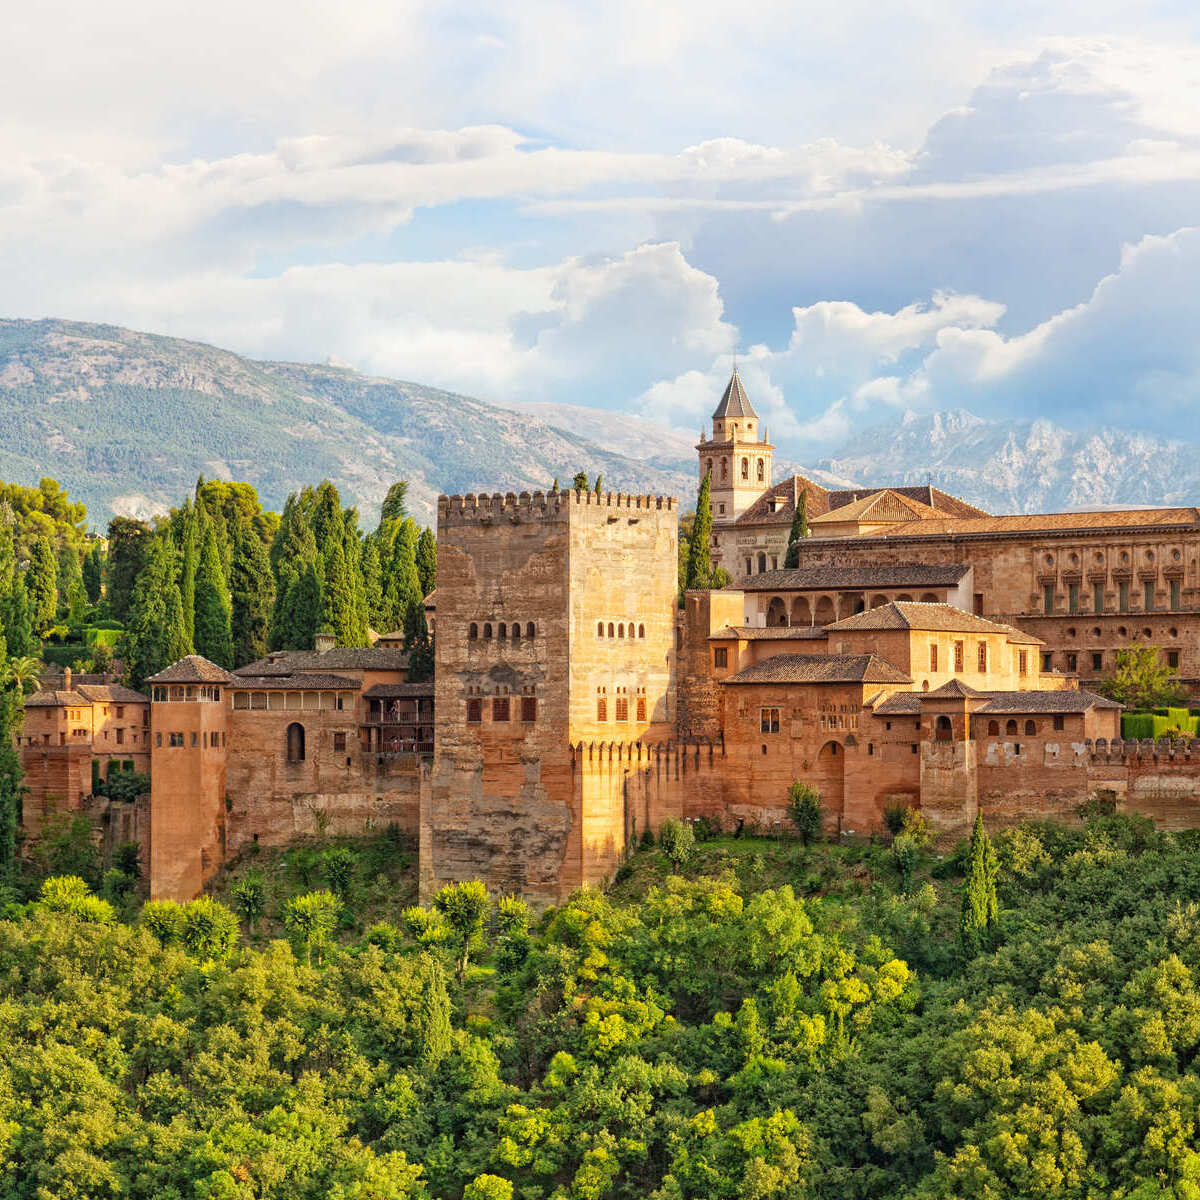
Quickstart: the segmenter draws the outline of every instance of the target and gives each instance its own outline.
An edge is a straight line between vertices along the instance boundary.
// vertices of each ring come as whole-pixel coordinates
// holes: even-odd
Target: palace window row
[[[760,457],[755,460],[754,469],[754,477],[757,482],[766,482],[765,460]],[[740,461],[740,478],[744,481],[749,481],[751,476],[751,460],[747,457],[742,457]],[[727,481],[729,472],[727,458],[721,458],[719,463],[720,469],[720,480]],[[711,475],[713,471],[713,459],[706,459],[706,474]]]
[[[614,688],[613,705],[614,722],[619,724],[628,723],[630,719],[630,700],[628,688],[621,686]],[[647,719],[647,704],[646,691],[644,687],[635,688],[633,713],[635,721],[644,723]],[[607,723],[609,714],[608,693],[607,687],[597,687],[596,706],[596,718],[598,723]]]
[[[1022,723],[1015,719],[1009,719],[1004,724],[1004,736],[1011,737],[1021,733],[1025,736],[1036,736],[1038,732],[1038,723],[1032,719],[1027,719]],[[1001,723],[995,719],[988,720],[986,735],[990,737],[1001,737]],[[1051,723],[1054,731],[1063,731],[1065,727],[1065,718],[1061,715],[1053,715]]]
[[[1131,611],[1132,588],[1130,579],[1118,579],[1117,584],[1116,607],[1114,611],[1108,606],[1104,582],[1097,581],[1092,584],[1091,611],[1098,614],[1115,611],[1120,613],[1127,613]],[[1152,612],[1157,610],[1157,580],[1144,578],[1141,583],[1141,611]],[[1178,578],[1167,578],[1167,610],[1178,611],[1182,606],[1182,580]],[[1083,611],[1081,600],[1081,585],[1077,582],[1069,582],[1066,586],[1066,611],[1073,614]],[[1047,582],[1042,584],[1042,611],[1047,614],[1055,614],[1058,594],[1055,582]]]
[[[524,626],[519,622],[498,622],[494,624],[490,622],[479,623],[471,622],[468,628],[468,640],[506,640],[515,642],[535,639],[536,629],[534,622],[527,622]]]
[[[597,622],[596,634],[598,638],[646,638],[644,623],[604,622]]]
[[[526,687],[520,696],[498,695],[490,698],[490,708],[489,712],[491,723],[510,723],[519,717],[520,723],[529,724],[536,722],[538,711],[538,700],[533,687]],[[486,700],[482,697],[468,697],[466,704],[466,718],[468,724],[482,724]],[[512,703],[519,700],[519,705]]]
[[[226,746],[226,736],[225,732],[191,731],[190,736],[190,746],[194,748],[219,748]],[[180,748],[189,743],[183,732],[171,731],[166,734],[167,740],[165,744],[169,748]],[[156,732],[155,737],[155,747],[164,747],[164,736],[163,732]]]
[[[221,691],[219,687],[206,685],[169,685],[155,685],[152,690],[152,699],[157,702],[206,701],[221,701]]]

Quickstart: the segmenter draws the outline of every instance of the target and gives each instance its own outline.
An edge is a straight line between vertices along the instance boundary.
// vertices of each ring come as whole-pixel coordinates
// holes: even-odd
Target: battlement
[[[522,520],[563,520],[573,508],[580,511],[613,509],[678,512],[678,500],[673,497],[622,493],[566,490],[557,492],[536,492],[452,495],[441,495],[438,499],[438,524],[486,524],[499,520],[518,522]]]

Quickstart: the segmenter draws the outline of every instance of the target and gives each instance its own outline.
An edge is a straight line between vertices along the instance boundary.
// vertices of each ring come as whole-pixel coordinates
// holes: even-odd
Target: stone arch
[[[521,637],[521,627],[519,622],[514,622],[511,627],[511,640],[515,641],[519,641]]]
[[[929,592],[921,593],[920,601],[923,603],[937,603],[938,601],[936,594]]]
[[[623,622],[617,625],[617,638],[624,638],[625,634],[625,626]]]
[[[1009,719],[1006,723],[1005,732],[1006,736],[1015,736],[1018,732],[1018,726],[1015,719]]]
[[[788,626],[788,621],[786,603],[780,596],[773,596],[769,603],[766,618],[766,623],[768,627]]]
[[[491,639],[493,635],[492,624],[489,622],[484,624],[483,629],[483,639]]]
[[[305,737],[305,730],[303,725],[298,722],[293,722],[286,728],[286,748],[287,762],[292,763],[304,762],[306,756]]]
[[[741,460],[741,480],[749,480],[749,461],[747,457],[743,456]]]
[[[760,457],[757,461],[757,481],[762,482],[764,481],[764,460]]]
[[[823,745],[817,757],[815,778],[811,782],[821,795],[824,811],[837,819],[837,828],[840,832],[844,808],[844,787],[845,755],[841,746],[835,741],[829,741]]]
[[[1000,729],[999,722],[994,719],[988,721],[987,730],[987,735],[990,737],[998,737],[1000,733]]]
[[[476,640],[478,637],[478,626],[476,622],[471,622],[468,631],[468,640]]]
[[[814,623],[818,625],[824,625],[832,623],[837,619],[833,598],[825,594],[817,600],[814,616]]]
[[[888,603],[888,600],[886,596],[882,594],[876,594],[871,600],[870,607],[873,609],[884,605]]]
[[[615,627],[613,622],[609,622],[607,628],[607,636],[611,638],[615,637]]]
[[[903,593],[896,597],[897,602],[912,602],[913,598],[911,594]]]
[[[646,635],[645,632],[645,627],[644,623],[638,623],[638,639],[644,639]]]
[[[536,630],[535,623],[529,621],[526,625],[526,638],[531,639],[535,638]]]
[[[497,635],[498,640],[505,640],[507,636],[507,626],[505,622],[501,622],[498,624]]]
[[[949,716],[945,714],[939,714],[936,718],[934,724],[934,737],[935,741],[944,742],[953,740],[953,728],[951,720]]]
[[[807,597],[798,596],[793,599],[790,624],[794,626],[808,626],[812,624],[812,613]]]
[[[1037,730],[1036,722],[1031,719],[1026,719],[1024,727],[1025,736],[1036,736]]]
[[[597,622],[597,638],[604,638],[604,622]]]
[[[725,481],[728,477],[728,460],[722,456],[721,463],[721,479]]]

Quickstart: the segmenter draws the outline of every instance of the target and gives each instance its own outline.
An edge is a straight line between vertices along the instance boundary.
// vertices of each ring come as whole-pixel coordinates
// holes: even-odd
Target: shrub
[[[341,899],[345,900],[353,881],[357,859],[356,854],[348,847],[336,846],[326,849],[321,856],[321,866],[324,877],[331,891]]]
[[[692,856],[695,844],[695,835],[690,825],[669,817],[661,826],[659,832],[659,845],[673,867],[677,870]]]
[[[418,905],[414,905],[403,910],[401,918],[410,935],[422,945],[433,945],[446,940],[449,934],[449,928],[439,913],[433,912]]]
[[[788,816],[800,837],[806,847],[815,837],[819,837],[822,826],[822,809],[820,792],[808,785],[795,780],[788,791]]]
[[[209,896],[202,896],[180,907],[179,938],[183,946],[193,955],[204,960],[225,959],[237,945],[239,932],[237,919],[233,912]]]
[[[102,894],[106,900],[118,903],[130,892],[135,881],[130,875],[118,868],[115,867],[105,872],[102,882]]]
[[[284,923],[296,946],[303,950],[306,963],[311,965],[315,951],[318,963],[322,961],[325,948],[339,920],[342,906],[340,900],[329,891],[315,891],[289,899],[284,912]]]
[[[265,883],[261,875],[256,872],[248,874],[233,887],[231,893],[235,909],[246,922],[248,930],[253,933],[256,921],[264,913],[266,905]]]
[[[77,876],[58,876],[43,880],[39,897],[41,903],[51,911],[69,914],[83,920],[101,924],[112,924],[115,920],[115,913],[111,903],[94,895],[83,880]]]
[[[114,865],[135,881],[141,877],[141,847],[138,841],[129,841],[118,845],[114,854]]]
[[[513,1184],[508,1180],[492,1174],[482,1174],[477,1176],[466,1187],[463,1193],[463,1200],[513,1200]]]
[[[926,819],[921,811],[914,807],[906,807],[902,821],[902,832],[912,838],[917,845],[918,849],[926,849],[933,841],[933,834]]]
[[[140,914],[139,923],[153,934],[163,947],[177,943],[179,939],[181,923],[181,907],[174,901],[167,900],[157,901],[152,900],[143,905]]]
[[[693,830],[696,840],[702,842],[709,841],[720,836],[722,832],[720,820],[706,816],[700,816],[693,824]]]
[[[883,819],[885,827],[894,837],[902,832],[904,828],[905,815],[909,810],[911,806],[904,803],[894,803],[886,806],[883,812]]]
[[[99,793],[116,802],[123,803],[131,803],[150,791],[150,779],[148,775],[133,771],[112,771],[107,778],[100,786]]]
[[[892,854],[901,878],[901,891],[906,895],[911,892],[914,871],[919,857],[920,848],[916,839],[910,833],[902,832],[895,837],[892,847]]]
[[[477,879],[461,883],[448,885],[438,892],[433,901],[435,909],[440,912],[457,937],[459,954],[457,968],[458,980],[462,982],[468,963],[471,946],[481,933],[488,905],[487,886]]]

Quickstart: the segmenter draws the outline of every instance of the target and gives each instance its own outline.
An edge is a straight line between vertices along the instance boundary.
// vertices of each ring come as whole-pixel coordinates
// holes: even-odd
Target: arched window
[[[766,571],[766,553],[760,552],[757,559],[758,567],[758,572],[762,573]]]
[[[645,628],[644,624],[638,624],[638,637],[644,640],[645,636]]]
[[[935,740],[943,742],[952,740],[953,733],[951,720],[947,715],[943,714],[936,718],[934,731],[935,735]]]
[[[301,724],[294,722],[287,727],[286,734],[286,746],[287,760],[290,764],[305,761],[305,730]]]
[[[511,638],[515,641],[520,640],[521,634],[521,628],[520,623],[514,622],[511,628]]]
[[[1036,724],[1031,718],[1025,722],[1024,731],[1026,736],[1036,736],[1037,729]]]
[[[597,622],[597,636],[601,638],[604,637],[604,622]]]
[[[526,637],[532,640],[535,636],[535,624],[529,621],[526,625]]]
[[[469,624],[469,632],[468,634],[469,640],[476,640],[478,637],[478,627],[477,623],[473,622]]]
[[[607,636],[612,639],[615,635],[614,623],[610,622],[609,621],[607,629]]]
[[[1017,720],[1011,719],[1006,722],[1005,734],[1015,736],[1018,731]]]
[[[721,464],[721,479],[726,480],[728,476],[728,460],[722,457]]]
[[[507,635],[507,630],[506,623],[501,622],[498,626],[498,634],[497,632],[498,639],[504,640]]]
[[[625,627],[623,623],[619,623],[617,627],[617,636],[622,639],[625,635]]]
[[[741,461],[741,478],[746,481],[749,477],[749,465],[748,458],[743,457]]]
[[[708,459],[706,463],[706,474],[711,475],[713,467],[713,463],[711,459]]]
[[[483,635],[484,639],[491,639],[493,635],[492,627],[491,623],[485,623],[483,627]]]
[[[988,722],[987,731],[989,737],[995,737],[999,736],[1000,730],[998,721],[993,719]]]
[[[757,459],[757,480],[761,482],[764,480],[764,462],[762,458]]]

